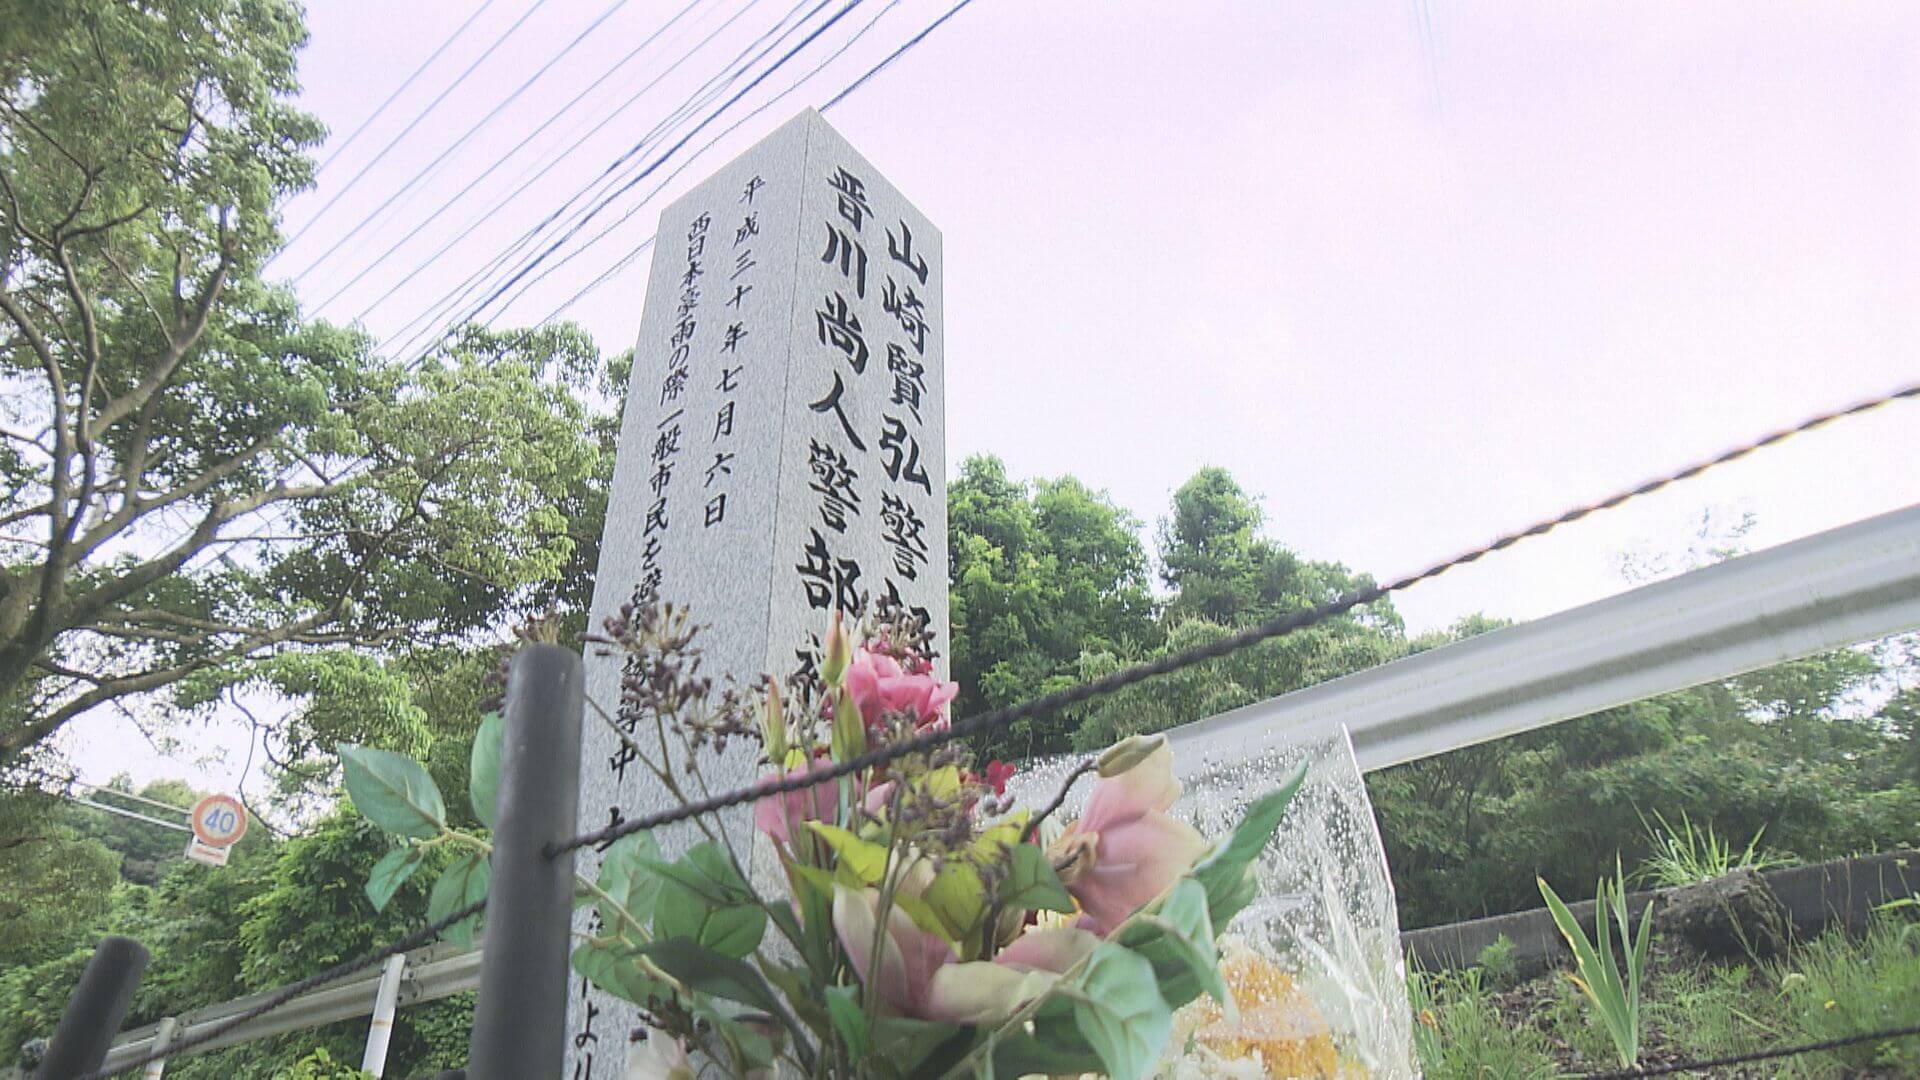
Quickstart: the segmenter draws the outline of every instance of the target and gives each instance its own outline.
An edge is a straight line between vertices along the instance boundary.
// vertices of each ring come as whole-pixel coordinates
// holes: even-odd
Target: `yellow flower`
[[[1269,1076],[1331,1078],[1344,1075],[1329,1025],[1297,985],[1293,977],[1268,958],[1251,949],[1229,946],[1222,956],[1221,973],[1237,1008],[1232,1016],[1210,997],[1202,996],[1176,1013],[1171,1046],[1184,1046],[1189,1035],[1198,1046],[1225,1060],[1258,1060]]]

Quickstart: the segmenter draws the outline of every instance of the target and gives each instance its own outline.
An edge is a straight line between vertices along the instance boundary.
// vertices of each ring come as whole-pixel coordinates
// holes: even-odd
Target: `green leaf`
[[[697,1017],[702,1018],[718,1030],[737,1057],[736,1073],[741,1074],[770,1068],[774,1060],[775,1048],[767,1038],[736,1018],[723,1013],[711,999],[696,998],[690,1004],[690,1010]]]
[[[644,1006],[655,1000],[669,1000],[672,994],[671,986],[651,975],[640,963],[639,955],[633,946],[599,939],[577,947],[570,958],[573,968],[603,990],[629,1002]]]
[[[727,1000],[741,1003],[772,1015],[779,1013],[777,996],[761,975],[745,962],[682,938],[653,941],[636,947],[636,952],[649,958],[662,970],[691,989]]]
[[[438,879],[430,893],[427,914],[429,922],[437,921],[468,905],[486,898],[489,880],[489,863],[480,853],[470,851],[462,854]],[[477,915],[462,920],[443,931],[442,936],[445,940],[459,944],[471,944],[478,921]]]
[[[934,1053],[965,1030],[955,1024],[896,1017],[883,1017],[875,1020],[870,1030],[871,1059],[885,1064],[896,1076],[915,1077],[925,1075],[940,1075],[941,1070],[922,1067]]]
[[[1171,1032],[1171,1010],[1158,991],[1152,966],[1141,956],[1110,942],[1098,946],[1084,969],[1067,990],[1076,1026],[1099,1057],[1112,1080],[1138,1080],[1151,1075]]]
[[[445,827],[445,807],[440,793],[423,767],[413,760],[392,752],[346,744],[339,747],[348,793],[361,813],[383,830],[405,837],[429,839],[439,835]]]
[[[1052,865],[1041,848],[1032,844],[1021,844],[1013,846],[1010,874],[1001,887],[1000,898],[1008,909],[1042,910],[1063,913],[1073,913],[1076,909],[1072,898],[1060,881]]]
[[[376,911],[383,911],[399,888],[408,880],[424,861],[424,849],[417,847],[404,847],[391,850],[375,864],[365,885],[365,892]]]
[[[835,1031],[852,1058],[858,1059],[866,1054],[869,1042],[869,1032],[867,1020],[859,1003],[857,988],[850,986],[835,986],[826,988],[826,1000]]]
[[[642,937],[644,927],[653,919],[662,879],[647,866],[658,858],[658,846],[650,832],[644,831],[621,837],[604,855],[596,884],[636,921],[639,926],[625,926],[614,906],[600,899],[597,906],[605,933],[620,936]]]
[[[1152,966],[1163,998],[1171,1008],[1180,1008],[1203,990],[1231,1009],[1230,993],[1220,973],[1218,954],[1204,888],[1191,877],[1180,880],[1156,908],[1136,915],[1118,943],[1142,955]]]
[[[1058,1016],[1043,1015],[1035,1019],[1033,1032],[1017,1031],[1000,1034],[993,1050],[993,1062],[996,1072],[1011,1076],[1075,1076],[1101,1071],[1102,1059],[1089,1047],[1068,1012]]]
[[[1294,774],[1273,791],[1254,801],[1228,839],[1200,862],[1190,874],[1204,888],[1214,932],[1223,932],[1233,916],[1253,901],[1257,888],[1250,872],[1250,866],[1274,835],[1289,805],[1305,778],[1306,766],[1303,762]]]
[[[663,940],[682,937],[725,956],[737,958],[752,954],[764,935],[768,918],[721,846],[711,840],[691,848],[682,858],[671,864],[640,857],[638,863],[661,876],[653,922],[654,937]]]
[[[499,711],[487,713],[483,719],[474,740],[470,757],[469,799],[473,810],[480,823],[489,829],[493,827],[497,799],[505,721]]]
[[[888,858],[888,848],[884,845],[864,840],[847,830],[830,824],[815,821],[807,823],[809,828],[827,844],[839,857],[840,866],[854,875],[862,884],[877,885],[882,878]]]

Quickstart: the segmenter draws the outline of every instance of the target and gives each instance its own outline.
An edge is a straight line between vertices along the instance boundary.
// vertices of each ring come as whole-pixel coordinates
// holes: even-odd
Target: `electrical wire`
[[[310,312],[316,315],[382,264],[398,250],[462,199],[591,93],[622,70],[667,31],[706,0],[692,0],[688,4],[545,120],[432,211],[414,224],[410,230],[392,243],[357,273],[312,307]],[[580,144],[576,142],[559,156],[549,156],[546,168],[550,169]],[[602,127],[624,109],[624,105],[601,122]],[[628,99],[628,105],[638,98]]]
[[[412,175],[355,225],[343,233],[307,267],[293,276],[292,283],[298,285],[352,238],[368,227],[402,196],[435,172],[481,130],[516,101],[630,0],[614,0],[558,52],[551,57],[438,154],[425,166]]]
[[[294,234],[280,250],[286,251],[304,237],[327,212],[396,146],[400,143],[490,56],[528,21],[549,0],[534,0],[533,4],[525,11],[473,61],[390,141],[368,161],[313,215]]]
[[[507,264],[518,252],[536,241],[547,228],[564,217],[577,201],[589,198],[604,183],[617,176],[628,161],[639,156],[674,129],[676,125],[725,92],[757,62],[832,0],[800,0],[772,26],[753,40],[733,58],[578,191],[428,307],[386,337],[389,342],[405,337],[395,355],[404,355],[422,334],[430,332],[442,315],[463,303],[493,271]],[[485,221],[483,217],[445,245],[417,269],[422,269]],[[810,2],[816,5],[802,16],[801,12]],[[788,27],[797,14],[800,20]]]
[[[316,178],[336,162],[351,144],[373,124],[469,27],[497,1],[486,0],[447,38],[429,56],[337,146],[330,150],[326,159],[317,166],[315,172]]]
[[[490,292],[462,318],[456,320],[456,325],[480,319],[491,305],[562,246],[617,199],[649,177],[669,160],[695,136],[857,7],[861,0],[850,0],[715,110],[633,177],[601,199],[557,238]]]

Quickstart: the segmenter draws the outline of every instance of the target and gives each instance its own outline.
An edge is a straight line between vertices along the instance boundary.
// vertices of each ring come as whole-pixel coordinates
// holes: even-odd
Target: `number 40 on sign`
[[[222,794],[204,796],[194,806],[191,813],[193,835],[186,852],[187,859],[217,866],[226,865],[231,848],[244,834],[247,824],[247,814],[236,798]]]

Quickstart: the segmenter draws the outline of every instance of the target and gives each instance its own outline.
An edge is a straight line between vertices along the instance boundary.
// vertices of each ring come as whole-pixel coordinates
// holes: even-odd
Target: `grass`
[[[1657,826],[1642,819],[1653,845],[1653,851],[1638,867],[1634,876],[1637,883],[1657,888],[1672,888],[1709,882],[1737,870],[1761,870],[1784,865],[1787,860],[1759,852],[1758,846],[1765,831],[1764,826],[1751,838],[1744,849],[1736,850],[1728,839],[1717,834],[1711,822],[1697,828],[1684,811],[1681,815],[1681,827],[1676,829],[1659,812],[1654,811]]]
[[[1414,1004],[1416,1050],[1426,1077],[1471,1077],[1489,1080],[1526,1080],[1559,1076],[1548,1038],[1538,1030],[1510,1025],[1493,1005],[1477,968],[1463,971],[1415,975],[1408,981]]]
[[[1724,965],[1671,961],[1655,965],[1644,1004],[1646,1061],[1695,1059],[1803,1043],[1920,1023],[1920,939],[1909,913],[1889,912],[1858,940],[1835,931],[1796,946],[1783,958],[1758,965]],[[1611,1039],[1560,972],[1502,991],[1476,969],[1422,974],[1413,978],[1417,1052],[1425,1075],[1431,1078],[1553,1077],[1608,1067],[1613,1057]],[[1765,1063],[1733,1075],[1823,1078],[1861,1075],[1920,1076],[1920,1038],[1906,1038]]]

